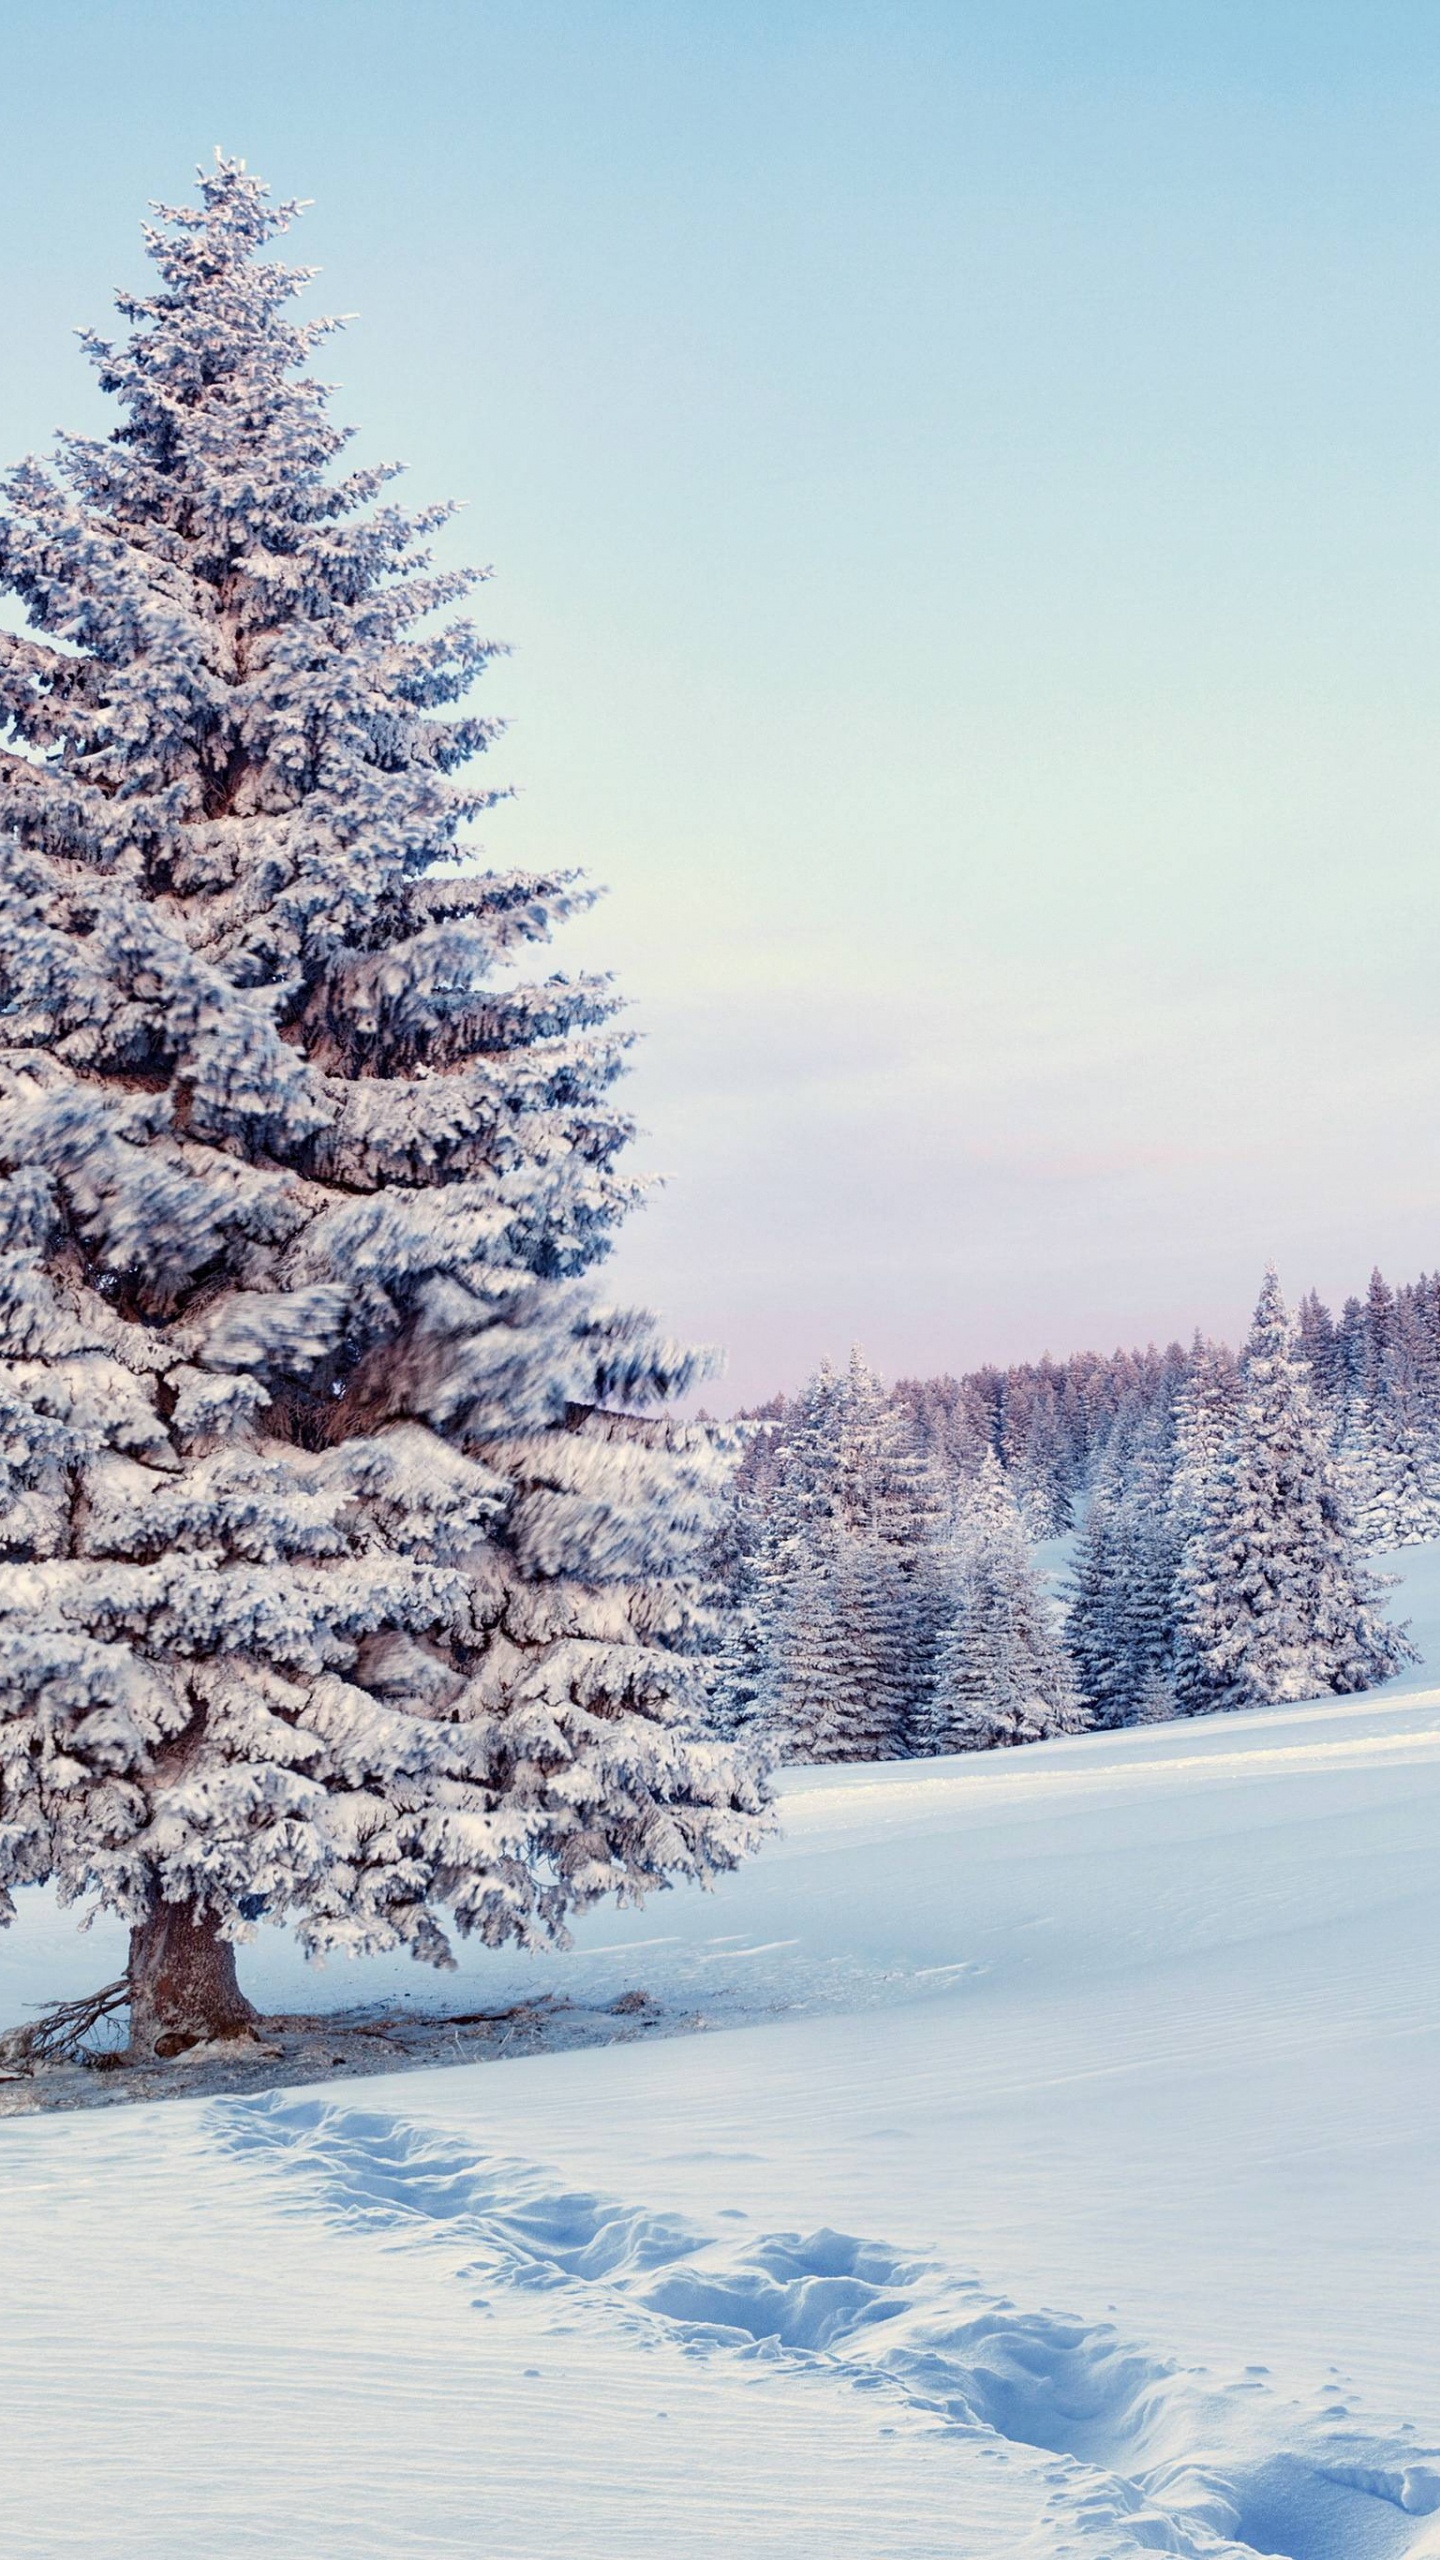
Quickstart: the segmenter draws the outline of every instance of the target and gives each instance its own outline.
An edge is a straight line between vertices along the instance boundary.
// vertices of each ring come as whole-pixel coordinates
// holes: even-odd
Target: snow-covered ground
[[[1440,1551],[1392,1559],[1429,1665],[1367,1699],[1077,1739],[980,1759],[798,1774],[785,1786],[782,1836],[724,1889],[594,1918],[569,1958],[467,1960],[460,1987],[494,2006],[519,1988],[644,1989],[710,2018],[714,2033],[338,2086],[0,2124],[5,2230],[0,2256],[0,2553],[229,2560],[229,2554],[719,2560],[735,2553],[969,2560],[1268,2552],[1305,2560],[1440,2556]],[[0,1947],[0,2016],[116,1971],[119,1946],[36,1899]],[[305,1975],[274,1933],[247,1952],[246,1984],[269,2004],[431,1991],[408,1967]]]

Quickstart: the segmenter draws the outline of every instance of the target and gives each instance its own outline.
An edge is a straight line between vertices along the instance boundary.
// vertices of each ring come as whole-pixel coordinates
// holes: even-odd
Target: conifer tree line
[[[843,1376],[824,1366],[795,1399],[777,1399],[754,1416],[717,1561],[726,1636],[712,1664],[712,1712],[722,1732],[756,1731],[785,1759],[864,1759],[957,1751],[1369,1687],[1410,1658],[1404,1633],[1388,1623],[1366,1550],[1436,1534],[1440,1460],[1440,1290],[1427,1280],[1395,1293],[1380,1279],[1335,1322],[1312,1294],[1293,1318],[1270,1272],[1241,1355],[1213,1342],[899,1384],[887,1394],[857,1351]],[[1038,1569],[1033,1546],[1073,1528],[1073,1554],[1059,1585]]]
[[[1073,1527],[1117,1433],[1123,1447],[1142,1413],[1165,1412],[1204,1346],[1197,1338],[1189,1347],[1095,1354],[895,1383],[892,1396],[911,1414],[916,1442],[954,1480],[974,1475],[987,1448],[993,1451],[1013,1486],[1035,1537],[1046,1539]],[[1348,1297],[1337,1318],[1312,1290],[1297,1307],[1299,1341],[1363,1545],[1396,1548],[1440,1535],[1440,1271],[1393,1289],[1376,1269],[1364,1297]],[[784,1425],[785,1398],[754,1411]]]

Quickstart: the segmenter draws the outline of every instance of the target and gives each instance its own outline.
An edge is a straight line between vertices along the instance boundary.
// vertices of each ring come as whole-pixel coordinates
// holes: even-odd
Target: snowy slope
[[[0,2125],[7,2223],[0,2332],[0,2552],[11,2554],[564,2555],[1016,2555],[1279,2552],[1294,2560],[1432,2560],[1440,2551],[1440,2341],[1435,2131],[1440,2093],[1440,1692],[1433,1667],[1367,1699],[1075,1740],[982,1759],[794,1775],[778,1842],[715,1897],[681,1896],[592,1921],[572,1958],[469,1962],[465,1987],[642,1985],[728,2031],[310,2091]],[[113,1952],[38,1899],[0,1950],[0,2010],[113,1971]],[[273,1932],[248,1954],[246,1983],[266,2000],[369,1995],[391,1978],[382,1966],[308,1979]],[[1440,1554],[1409,1551],[1399,1600],[1440,1667]]]

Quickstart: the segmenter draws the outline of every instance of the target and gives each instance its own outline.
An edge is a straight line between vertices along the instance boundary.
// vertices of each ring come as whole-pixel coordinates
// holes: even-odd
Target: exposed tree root
[[[37,2019],[0,2035],[0,2077],[30,2077],[40,2067],[62,2063],[92,2064],[116,2058],[89,2045],[87,2040],[102,2019],[129,2005],[130,1987],[128,1975],[89,1995],[43,2006]]]

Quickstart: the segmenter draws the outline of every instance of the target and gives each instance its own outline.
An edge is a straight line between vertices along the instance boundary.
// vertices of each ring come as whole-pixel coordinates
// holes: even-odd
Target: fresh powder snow
[[[666,2039],[246,2096],[13,2119],[2,2127],[7,2211],[2,2548],[7,2555],[473,2555],[851,2555],[1001,2560],[1266,2553],[1302,2560],[1432,2560],[1440,2551],[1440,2346],[1434,2310],[1440,2195],[1432,2154],[1440,2081],[1440,1549],[1389,1558],[1426,1663],[1370,1694],[1059,1738],[1016,1752],[789,1773],[779,1838],[711,1895],[683,1887],[638,1913],[587,1917],[571,1953],[465,1955],[459,1991],[490,2003],[551,1988],[592,1999],[639,1987],[703,2029]],[[0,1945],[2,2010],[106,1977],[123,1945],[108,1919],[86,1938],[38,1892]],[[396,1955],[314,1973],[274,1927],[243,1954],[248,1993],[269,2006],[432,1992]]]

